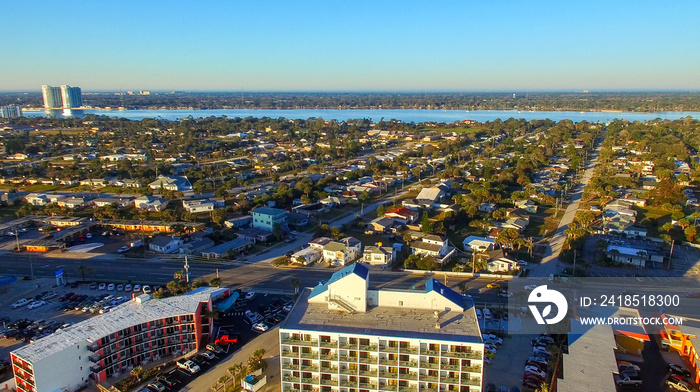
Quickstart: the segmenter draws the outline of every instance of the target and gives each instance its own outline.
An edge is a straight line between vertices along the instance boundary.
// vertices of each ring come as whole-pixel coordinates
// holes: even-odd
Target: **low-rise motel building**
[[[428,279],[423,290],[370,289],[369,271],[362,263],[355,263],[333,274],[327,283],[302,291],[297,302],[279,330],[283,392],[314,390],[325,392],[449,390],[471,392],[482,390],[484,346],[473,303],[434,279]]]
[[[91,381],[101,383],[111,377],[128,372],[133,367],[183,355],[198,350],[208,343],[213,320],[205,313],[212,310],[212,301],[229,296],[231,291],[226,288],[202,287],[184,295],[160,299],[153,298],[146,294],[137,296],[106,313],[65,328],[10,353],[13,372],[18,392],[39,392],[74,391],[82,388]]]
[[[700,385],[700,319],[693,319],[685,317],[682,325],[677,325],[669,323],[664,325],[664,327],[660,332],[661,344],[662,348],[675,351],[679,354],[691,374],[692,380],[695,386]],[[667,318],[672,316],[664,314],[662,317]]]

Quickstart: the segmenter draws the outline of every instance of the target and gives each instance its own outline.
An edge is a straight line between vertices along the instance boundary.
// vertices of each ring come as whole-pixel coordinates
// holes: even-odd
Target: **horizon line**
[[[85,90],[81,89],[83,94],[108,93],[122,93],[126,95],[126,91],[133,91],[135,96],[140,96],[136,91],[148,91],[152,93],[165,93],[169,94],[178,93],[205,93],[248,94],[368,94],[553,94],[584,94],[588,95],[595,94],[656,94],[661,93],[684,94],[699,94],[700,90],[664,89],[617,89],[585,90],[558,89],[526,90],[519,89],[507,90],[503,89],[487,90],[372,90],[236,90],[194,89],[190,90],[170,89],[142,89],[138,90],[108,89]],[[0,90],[0,93],[41,93],[41,90],[21,90]]]

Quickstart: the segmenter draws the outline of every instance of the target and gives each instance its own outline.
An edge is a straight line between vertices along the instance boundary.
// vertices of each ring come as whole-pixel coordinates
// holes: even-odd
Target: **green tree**
[[[433,225],[428,216],[427,212],[424,212],[421,219],[421,231],[424,233],[428,234],[432,234],[433,232]]]
[[[697,232],[697,227],[693,225],[694,226],[689,226],[685,228],[684,233],[686,237],[689,242],[693,242],[695,239],[697,235],[698,231]]]
[[[84,283],[85,281],[85,276],[87,275],[91,275],[94,271],[89,267],[83,264],[80,264],[77,268],[77,272],[81,274],[82,280]]]
[[[209,283],[211,287],[220,287],[221,285],[221,279],[217,277],[215,277],[211,279]]]

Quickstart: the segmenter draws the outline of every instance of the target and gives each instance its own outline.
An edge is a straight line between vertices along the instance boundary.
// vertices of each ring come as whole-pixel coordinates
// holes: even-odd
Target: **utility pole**
[[[29,257],[30,265],[30,275],[32,280],[34,279],[33,268],[33,261],[31,253],[30,253]]]
[[[577,250],[575,249],[574,248],[574,252],[573,267],[572,276],[576,277],[575,276],[575,274],[576,262]]]
[[[15,227],[14,232],[16,239],[16,247],[18,253],[20,251],[20,247],[18,237],[18,228],[16,228]]]
[[[671,262],[674,248],[675,240],[672,240],[671,248],[670,251],[668,264],[667,268],[670,269],[671,267]]]
[[[189,283],[189,269],[188,258],[189,257],[185,256],[185,263],[184,267],[186,274],[186,282]]]

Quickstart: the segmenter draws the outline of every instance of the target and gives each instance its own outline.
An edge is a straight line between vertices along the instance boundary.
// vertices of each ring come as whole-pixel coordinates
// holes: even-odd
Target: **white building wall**
[[[94,364],[88,360],[91,353],[87,350],[87,341],[71,346],[33,364],[33,370],[35,377],[37,392],[51,392],[65,388],[67,391],[72,391],[85,384],[88,380],[91,372],[89,367]]]

